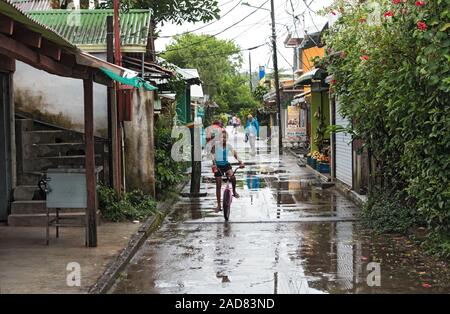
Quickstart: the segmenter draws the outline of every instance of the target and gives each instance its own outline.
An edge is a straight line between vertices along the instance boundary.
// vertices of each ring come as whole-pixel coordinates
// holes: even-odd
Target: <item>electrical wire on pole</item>
[[[281,155],[283,154],[282,139],[281,110],[281,103],[280,86],[278,69],[277,50],[277,40],[275,26],[275,15],[274,0],[271,0],[271,9],[272,31],[272,35],[273,57],[274,72],[275,86],[276,98],[277,112],[278,138],[279,154]]]

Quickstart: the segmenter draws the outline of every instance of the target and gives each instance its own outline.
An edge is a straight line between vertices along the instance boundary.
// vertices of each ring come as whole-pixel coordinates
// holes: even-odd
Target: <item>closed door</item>
[[[345,132],[338,132],[335,137],[336,139],[336,178],[351,187],[353,183],[352,180],[352,138],[350,134]],[[336,125],[340,126],[345,127],[349,126],[349,121],[342,116],[339,111],[339,102],[337,99],[336,104]]]

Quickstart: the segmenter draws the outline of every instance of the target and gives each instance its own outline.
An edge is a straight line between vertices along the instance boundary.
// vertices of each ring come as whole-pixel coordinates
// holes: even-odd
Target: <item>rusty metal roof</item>
[[[52,4],[55,2],[52,0],[10,0],[9,2],[13,4],[19,9],[23,11],[38,10],[49,10],[53,8],[54,8]]]
[[[16,21],[21,23],[31,30],[39,33],[45,38],[53,42],[62,47],[66,48],[70,50],[76,50],[76,46],[71,43],[65,38],[59,34],[55,33],[51,28],[41,23],[35,19],[31,18],[21,9],[13,2],[17,0],[0,0],[0,12]]]
[[[29,16],[15,5],[12,0],[0,0],[0,13],[12,19],[12,20],[21,24],[28,29],[38,33],[43,37],[60,47],[64,49],[64,51],[73,55],[76,57],[77,64],[87,66],[100,71],[102,68],[107,69],[121,76],[125,73],[130,77],[136,76],[138,73],[122,67],[115,65],[91,55],[88,53],[82,51],[77,47],[62,36],[53,31],[51,28]]]
[[[106,52],[106,20],[107,16],[113,16],[113,10],[99,9],[72,10],[54,9],[55,10],[37,11],[29,11],[25,13],[35,20],[47,26],[68,40],[82,50],[89,52]],[[134,10],[130,10],[124,13],[120,13],[121,52],[145,52],[147,43],[150,24],[151,13],[150,9],[138,9]]]

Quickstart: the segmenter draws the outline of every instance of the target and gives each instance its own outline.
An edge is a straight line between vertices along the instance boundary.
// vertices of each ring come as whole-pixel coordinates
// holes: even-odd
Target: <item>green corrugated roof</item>
[[[106,16],[113,16],[113,10],[95,9],[88,9],[86,10],[61,10],[31,11],[25,12],[31,17],[41,23],[49,27],[82,50],[89,52],[106,52]],[[151,13],[151,10],[140,10],[136,9],[120,14],[121,48],[123,52],[144,52],[147,44]]]
[[[42,23],[36,20],[31,18],[25,13],[14,5],[11,0],[0,0],[0,13],[9,17],[18,22],[24,24],[28,28],[33,31],[40,33],[43,37],[49,40],[62,47],[72,50],[76,50],[78,48],[54,31],[49,27]]]

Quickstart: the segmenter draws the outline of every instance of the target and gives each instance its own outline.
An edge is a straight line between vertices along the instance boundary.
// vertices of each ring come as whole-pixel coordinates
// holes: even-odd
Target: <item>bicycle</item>
[[[231,183],[230,178],[225,174],[227,183],[224,190],[222,199],[223,205],[223,210],[225,222],[226,221],[230,220],[229,219],[231,205],[233,197],[232,190],[230,187]],[[233,175],[235,174],[240,167],[238,167],[233,171]],[[222,176],[224,175],[223,173]]]

